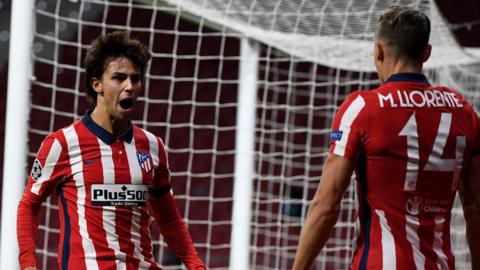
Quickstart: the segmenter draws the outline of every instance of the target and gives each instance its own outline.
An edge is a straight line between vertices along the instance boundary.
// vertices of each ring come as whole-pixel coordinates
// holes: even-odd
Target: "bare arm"
[[[480,155],[476,155],[473,159],[471,164],[460,186],[459,193],[462,202],[464,214],[466,222],[466,234],[471,254],[472,264],[472,270],[480,270],[480,192]]]
[[[340,208],[340,203],[345,190],[349,184],[354,167],[353,163],[349,159],[334,155],[329,154],[325,162],[321,179],[319,186],[309,208],[306,222],[301,234],[299,244],[296,255],[293,270],[308,269],[329,238],[330,232],[337,220]]]

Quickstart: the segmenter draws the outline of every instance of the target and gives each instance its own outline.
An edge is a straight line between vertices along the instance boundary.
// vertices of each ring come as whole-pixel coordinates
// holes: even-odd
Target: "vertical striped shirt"
[[[470,105],[456,91],[443,87],[431,86],[422,74],[395,74],[379,88],[366,92],[355,92],[349,95],[340,108],[333,122],[330,153],[355,161],[361,230],[352,263],[352,269],[383,269],[387,270],[400,269],[454,269],[455,265],[450,242],[450,223],[452,206],[463,169],[480,150],[480,123],[478,117]]]
[[[35,245],[31,227],[36,213],[27,210],[37,208],[54,189],[58,190],[60,223],[60,237],[58,263],[60,269],[85,269],[92,270],[129,269],[155,270],[160,268],[153,258],[151,238],[149,228],[152,211],[177,213],[175,204],[165,203],[164,208],[148,206],[152,195],[148,192],[153,190],[156,198],[171,196],[167,156],[161,139],[146,131],[130,123],[125,132],[117,138],[95,123],[87,112],[85,117],[69,126],[47,136],[40,147],[19,208],[18,221],[18,234],[20,250],[20,262],[23,267],[35,264]],[[186,253],[194,264],[203,265],[196,255],[188,233],[181,225],[172,233],[169,229],[169,239],[186,239]],[[184,224],[178,216],[180,225]]]

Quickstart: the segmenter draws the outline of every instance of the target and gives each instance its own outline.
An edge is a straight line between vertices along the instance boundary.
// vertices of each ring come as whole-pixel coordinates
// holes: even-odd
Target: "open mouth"
[[[133,98],[127,98],[120,100],[119,104],[121,108],[127,110],[127,109],[131,109],[133,106],[134,102]]]

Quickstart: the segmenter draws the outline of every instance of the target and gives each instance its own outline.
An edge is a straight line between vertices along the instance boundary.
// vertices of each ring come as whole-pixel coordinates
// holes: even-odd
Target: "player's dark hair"
[[[92,42],[91,46],[88,50],[84,59],[84,64],[86,71],[85,79],[87,90],[87,99],[94,104],[96,104],[97,97],[97,93],[93,88],[91,84],[91,79],[94,78],[101,79],[104,72],[108,64],[112,61],[123,56],[127,58],[140,68],[142,78],[144,77],[147,64],[151,57],[151,55],[147,47],[137,40],[133,38],[131,38],[127,32],[116,31],[97,38]]]
[[[390,6],[385,10],[383,15],[379,19],[376,33],[377,37],[388,43],[387,45],[393,48],[398,55],[406,56],[410,59],[415,60],[421,59],[429,41],[430,30],[431,28],[429,18],[422,12],[408,7]]]

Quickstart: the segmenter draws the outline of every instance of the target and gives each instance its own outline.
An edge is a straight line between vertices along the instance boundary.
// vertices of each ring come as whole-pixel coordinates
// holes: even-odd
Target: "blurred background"
[[[145,100],[141,100],[134,117],[139,125],[146,126],[149,130],[165,139],[168,147],[173,172],[174,190],[182,212],[190,222],[189,227],[196,242],[205,243],[199,246],[200,254],[208,257],[209,266],[221,268],[227,266],[230,237],[230,224],[206,224],[195,220],[225,221],[230,218],[232,204],[231,199],[233,184],[233,171],[235,128],[231,126],[235,121],[239,56],[240,45],[236,35],[217,35],[218,29],[211,28],[206,24],[199,25],[168,12],[151,21],[151,12],[138,8],[129,23],[133,28],[134,36],[150,45],[158,57],[151,62],[149,89],[170,89],[166,91],[147,91]],[[37,17],[37,34],[34,39],[33,50],[37,57],[34,68],[34,73],[38,81],[32,84],[32,96],[31,129],[29,133],[29,169],[36,149],[46,134],[71,123],[77,116],[82,115],[89,106],[83,98],[74,99],[70,96],[83,94],[60,90],[54,95],[44,90],[51,85],[63,89],[80,89],[81,93],[85,88],[77,70],[69,68],[69,65],[78,65],[83,57],[85,46],[105,29],[89,22],[97,22],[103,19],[107,24],[118,25],[127,24],[127,9],[113,5],[109,7],[109,15],[105,17],[104,8],[97,8],[92,3],[82,14],[85,24],[82,36],[78,38],[75,26],[67,21],[55,26],[50,14],[60,7],[61,16],[74,17],[76,1],[63,1],[60,6],[57,1],[42,0],[36,1]],[[437,0],[437,4],[456,40],[461,47],[480,47],[480,2],[475,0],[455,1]],[[11,1],[0,0],[0,126],[5,126],[5,110],[10,29],[10,17]],[[259,76],[266,81],[285,80],[286,75],[274,71],[288,69],[289,60],[268,46],[262,46],[260,60],[278,59],[278,66],[263,62]],[[270,174],[310,175],[301,169],[302,164],[285,173],[281,167],[269,166]],[[302,216],[303,207],[292,203],[281,206],[281,211],[291,216]],[[293,185],[288,188],[289,197],[294,198],[312,195]],[[306,61],[295,66],[298,74],[308,73],[314,66]],[[0,170],[3,170],[4,128],[0,128]],[[135,27],[154,28],[161,31],[159,35],[152,38],[148,32],[135,31]],[[376,73],[342,75],[352,78],[367,77],[368,81],[376,81]],[[176,265],[175,259],[165,250],[164,265]],[[45,264],[49,269],[54,269],[56,257],[48,255]],[[208,151],[199,151],[193,154],[182,150],[190,147],[196,149],[213,149],[215,155]],[[256,113],[266,115],[267,122],[272,111],[267,106]],[[255,202],[257,211],[278,211],[278,209],[264,209],[260,202]],[[320,77],[329,70],[315,66],[315,73]],[[195,129],[196,125],[217,125],[216,129]],[[65,113],[53,114],[43,108],[53,105],[55,109]],[[336,91],[344,95],[354,88],[355,84]],[[305,135],[291,137],[293,142],[303,143]],[[174,105],[170,103],[189,99],[197,102]],[[268,237],[259,235],[254,241],[264,244]],[[321,157],[313,157],[308,160],[314,164],[321,164]],[[179,56],[174,62],[166,56],[173,52]],[[323,128],[329,125],[328,120],[314,125]],[[55,59],[63,65],[55,65],[44,59]],[[202,34],[202,45],[197,47],[198,33]],[[212,185],[211,173],[221,181]],[[306,160],[293,157],[290,161],[302,163]],[[51,39],[66,40],[56,46]],[[59,36],[53,36],[53,28],[59,29]],[[282,140],[264,135],[265,140]],[[362,89],[375,83],[357,85]],[[258,182],[259,193],[263,190],[263,183]],[[195,77],[195,81],[175,79]],[[329,98],[319,97],[319,103],[325,102]],[[201,60],[189,57],[194,54],[201,56]],[[75,48],[75,44],[81,42],[82,50]],[[211,209],[206,212],[193,210],[201,208]],[[53,226],[59,222],[53,219],[48,221]],[[210,81],[211,77],[219,77],[220,81]],[[259,174],[267,167],[258,166]],[[270,99],[269,92],[265,91],[265,96],[266,100]],[[299,115],[298,122],[308,120]],[[189,201],[189,195],[200,199]],[[45,245],[55,247],[57,243],[47,243]],[[333,101],[334,105],[341,102],[341,98]],[[264,217],[259,217],[257,221],[262,224]],[[214,108],[208,104],[223,104]],[[24,179],[9,179],[9,181],[24,181]],[[270,261],[267,256],[258,261]],[[262,149],[267,153],[277,150]],[[148,106],[153,102],[161,106]],[[209,203],[216,199],[214,207]],[[294,245],[295,239],[287,239]],[[316,168],[314,177],[320,173]],[[313,142],[311,147],[320,147]],[[55,49],[61,52],[53,55]],[[257,150],[264,146],[256,145]],[[267,187],[274,190],[280,187]],[[107,28],[110,32],[116,28]],[[270,127],[268,122],[263,127]]]

